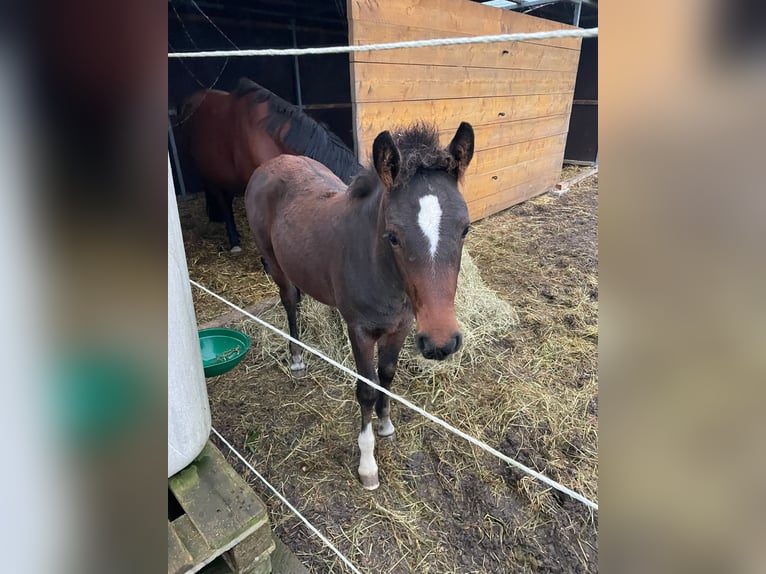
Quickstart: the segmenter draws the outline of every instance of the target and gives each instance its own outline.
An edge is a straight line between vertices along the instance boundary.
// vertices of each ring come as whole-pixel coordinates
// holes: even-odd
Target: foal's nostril
[[[462,346],[463,338],[461,333],[456,333],[454,337],[454,348],[453,352],[457,352],[461,347]]]
[[[426,351],[426,347],[427,337],[423,334],[417,334],[415,338],[416,346],[421,353],[425,353]]]
[[[462,344],[462,334],[457,332],[443,345],[437,346],[427,334],[417,334],[415,338],[416,346],[425,358],[433,360],[442,360],[446,358],[459,350]]]

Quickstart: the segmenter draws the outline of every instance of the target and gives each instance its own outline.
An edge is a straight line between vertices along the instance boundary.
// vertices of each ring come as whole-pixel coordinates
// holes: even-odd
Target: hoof
[[[369,476],[364,476],[360,475],[359,477],[361,482],[364,489],[369,490],[376,490],[379,486],[379,480],[377,475]]]
[[[388,420],[379,423],[378,428],[378,436],[382,438],[387,438],[392,437],[395,433],[395,428],[391,422]]]
[[[240,246],[235,246],[230,249],[230,253],[233,255],[238,255],[242,253],[242,250]]]
[[[290,368],[291,372],[305,371],[306,369],[305,362],[301,361],[297,363],[291,363]]]

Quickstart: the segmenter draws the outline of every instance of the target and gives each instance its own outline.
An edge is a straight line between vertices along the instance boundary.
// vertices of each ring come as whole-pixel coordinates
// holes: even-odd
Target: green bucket
[[[251,343],[248,336],[237,330],[225,328],[212,328],[198,331],[204,371],[206,377],[218,376],[229,371],[239,364],[250,347]]]

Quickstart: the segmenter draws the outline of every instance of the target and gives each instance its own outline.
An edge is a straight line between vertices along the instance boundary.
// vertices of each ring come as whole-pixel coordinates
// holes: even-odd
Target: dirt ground
[[[429,573],[598,572],[598,513],[521,473],[396,403],[391,414],[398,431],[393,440],[379,440],[375,449],[382,483],[374,493],[363,490],[356,479],[358,415],[352,380],[336,370],[316,368],[300,380],[288,375],[286,343],[279,353],[266,353],[254,348],[241,365],[225,375],[208,379],[213,425],[362,571],[378,573]],[[412,378],[404,368],[397,373],[393,390],[519,461],[597,501],[598,449],[597,325],[598,307],[597,245],[598,175],[580,182],[563,195],[546,194],[475,223],[465,245],[486,284],[514,307],[519,323],[487,347],[485,360],[463,372],[460,381],[448,381],[439,375]],[[241,198],[236,205],[244,255],[229,256],[222,225],[206,223],[203,197],[179,203],[190,276],[239,305],[248,306],[278,292],[262,270],[243,215]],[[346,568],[297,518],[232,456],[226,456],[267,503],[275,532],[313,573],[346,572]],[[193,288],[197,319],[200,324],[231,310]],[[564,180],[583,170],[569,167],[561,173]]]

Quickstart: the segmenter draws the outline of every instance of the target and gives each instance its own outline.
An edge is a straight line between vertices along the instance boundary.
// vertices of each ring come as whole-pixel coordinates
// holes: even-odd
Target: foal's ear
[[[455,161],[455,170],[452,175],[461,180],[473,156],[474,150],[474,132],[472,126],[466,122],[461,123],[453,139],[448,147],[448,151]]]
[[[377,172],[386,189],[390,189],[395,181],[400,169],[400,155],[395,143],[389,131],[383,131],[374,140],[372,152],[374,165]]]

